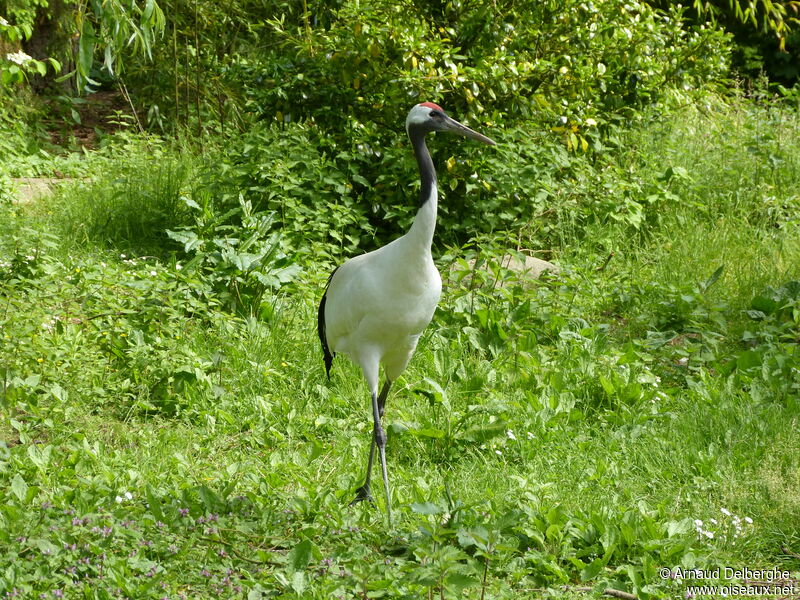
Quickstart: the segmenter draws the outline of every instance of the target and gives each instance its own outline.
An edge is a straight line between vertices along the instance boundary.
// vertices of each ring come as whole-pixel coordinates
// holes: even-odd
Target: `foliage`
[[[92,157],[98,171],[94,177],[83,178],[61,188],[67,200],[58,211],[58,222],[65,235],[78,243],[106,244],[116,248],[130,248],[158,250],[167,238],[166,230],[190,223],[190,215],[182,197],[191,193],[194,165],[192,161],[183,160],[173,148],[158,138],[130,136],[122,134],[98,156]],[[54,161],[58,166],[65,162]]]
[[[222,305],[235,312],[269,318],[272,305],[261,306],[266,292],[276,290],[293,279],[300,269],[287,254],[287,245],[275,229],[273,214],[254,214],[251,203],[240,197],[240,208],[218,216],[210,202],[201,207],[194,200],[186,199],[187,204],[196,211],[195,225],[178,231],[166,231],[169,236],[183,245],[185,251],[191,258],[186,265],[187,271],[198,270]],[[229,224],[227,220],[235,217],[236,225]]]
[[[308,125],[292,124],[285,127],[256,126],[244,136],[221,148],[216,168],[206,173],[208,187],[216,198],[215,211],[220,216],[230,209],[235,212],[220,219],[232,217],[240,205],[239,195],[244,195],[257,213],[272,212],[284,235],[295,242],[297,248],[313,240],[334,240],[342,251],[349,253],[363,245],[371,230],[366,220],[368,207],[359,202],[356,190],[363,190],[367,183],[359,173],[360,165],[357,149],[339,146],[327,135]]]
[[[785,1],[761,0],[753,1],[727,0],[727,7],[723,8],[724,2],[712,2],[701,0],[693,0],[693,8],[702,16],[708,16],[715,19],[719,18],[725,11],[733,13],[734,17],[743,23],[750,23],[754,27],[774,33],[778,37],[781,51],[785,49],[785,37],[792,31],[792,27],[800,23],[796,15],[800,9],[800,2],[792,0]]]
[[[222,7],[215,2],[174,0],[162,3],[169,20],[166,39],[154,47],[154,65],[137,62],[125,77],[146,104],[152,127],[191,124],[202,130],[249,124],[253,117],[280,122],[310,119],[341,136],[357,134],[362,127],[393,125],[414,98],[442,99],[454,112],[475,119],[514,122],[532,118],[551,120],[564,115],[578,122],[602,112],[657,101],[677,89],[682,93],[718,81],[725,74],[728,45],[724,34],[706,26],[684,26],[683,8],[672,6],[657,12],[644,2],[544,3],[499,6],[477,1],[436,6],[420,3],[410,6],[390,0],[305,7],[240,0]]]
[[[543,216],[562,271],[533,281],[508,268],[509,235],[485,235],[447,250],[439,263],[447,284],[442,304],[388,405],[387,426],[397,528],[386,532],[380,511],[347,503],[360,480],[370,432],[358,369],[341,360],[327,385],[312,322],[329,261],[360,246],[324,243],[321,232],[301,238],[324,220],[309,209],[314,193],[328,191],[320,209],[348,199],[348,188],[326,187],[324,179],[347,163],[307,125],[286,125],[286,146],[271,127],[255,131],[253,139],[268,140],[217,162],[228,150],[208,148],[205,158],[220,175],[213,182],[199,159],[153,140],[127,136],[82,164],[87,181],[65,190],[47,207],[0,206],[0,522],[0,595],[177,596],[320,598],[357,595],[393,597],[575,597],[585,587],[626,591],[644,599],[684,595],[687,584],[658,570],[745,564],[797,569],[782,547],[796,544],[800,356],[796,353],[800,295],[796,203],[796,116],[780,104],[755,106],[743,102],[652,116],[643,129],[603,129],[618,138],[588,137],[610,148],[587,155],[571,153],[558,138],[526,157],[542,185],[553,198],[572,198],[557,214]],[[135,209],[154,211],[177,205],[180,218],[155,215],[146,256],[132,254],[146,230]],[[87,223],[100,222],[96,214],[128,215],[134,226],[87,226],[77,245],[71,232],[83,210]],[[622,191],[641,208],[616,211],[591,182]],[[565,163],[548,172],[546,154],[558,150]],[[304,168],[312,193],[290,178]],[[293,231],[294,212],[307,220]]]
[[[745,565],[798,569],[786,548],[797,547],[800,367],[798,351],[800,121],[789,100],[691,93],[723,75],[728,43],[720,32],[682,24],[683,12],[610,1],[587,3],[361,5],[177,2],[166,3],[167,39],[151,48],[164,78],[124,56],[134,101],[157,103],[167,131],[173,103],[180,135],[247,124],[245,134],[181,144],[127,133],[101,139],[99,151],[63,156],[41,153],[4,160],[4,174],[63,172],[80,177],[46,202],[0,208],[0,596],[331,598],[574,597],[611,588],[645,598],[684,596],[687,586],[659,569]],[[331,265],[396,236],[414,218],[416,171],[401,124],[411,90],[443,102],[501,143],[489,150],[431,136],[443,194],[435,253],[446,284],[443,301],[408,371],[395,386],[385,415],[397,529],[387,531],[379,507],[347,504],[361,480],[371,430],[359,368],[340,360],[326,383],[314,323],[316,306]],[[560,272],[534,280],[508,268],[508,255],[540,254],[561,264]],[[0,145],[28,141],[20,130]],[[267,26],[240,18],[256,13]]]
[[[356,131],[367,121],[389,126],[407,109],[409,97],[442,100],[458,114],[474,119],[516,122],[536,116],[581,118],[656,100],[666,89],[695,87],[718,78],[725,68],[725,37],[710,29],[683,29],[680,8],[657,13],[644,3],[536,3],[503,6],[469,3],[435,6],[419,4],[414,14],[398,3],[379,1],[371,4],[347,3],[318,17],[330,26],[311,29],[304,21],[275,20],[270,23],[284,56],[297,56],[290,60],[272,60],[250,69],[253,77],[272,85],[250,86],[253,109],[270,118],[314,119],[325,127],[342,129],[342,109],[354,115]]]
[[[163,34],[166,24],[165,16],[155,0],[146,0],[142,3],[138,2],[124,3],[118,0],[107,0],[103,2],[81,3],[75,23],[80,35],[77,47],[76,69],[75,71],[77,88],[80,92],[87,84],[100,85],[91,78],[95,58],[96,46],[103,49],[103,67],[111,77],[122,72],[124,66],[123,57],[123,49],[146,59],[151,59],[153,46]]]
[[[61,65],[56,59],[38,60],[20,50],[15,52],[7,52],[0,62],[0,81],[4,88],[20,84],[27,80],[29,76],[36,74],[43,76],[47,73],[48,63],[56,74],[60,71]],[[12,47],[17,48],[20,43],[30,38],[33,32],[35,8],[41,2],[33,1],[11,10],[8,15],[16,20],[16,23],[11,23],[4,17],[0,15],[0,52]],[[6,100],[6,93],[0,93],[0,101]]]

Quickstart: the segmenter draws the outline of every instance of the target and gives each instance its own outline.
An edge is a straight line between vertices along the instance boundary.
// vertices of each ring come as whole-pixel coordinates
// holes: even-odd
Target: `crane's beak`
[[[496,145],[496,143],[491,139],[469,128],[446,115],[445,120],[445,130],[452,133],[456,134],[490,145]]]

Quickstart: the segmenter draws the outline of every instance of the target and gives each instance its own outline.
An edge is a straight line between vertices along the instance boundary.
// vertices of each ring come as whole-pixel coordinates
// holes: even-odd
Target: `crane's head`
[[[491,145],[495,145],[494,141],[447,116],[442,108],[432,102],[426,102],[415,105],[410,111],[406,120],[406,129],[410,136],[413,131],[420,131],[424,134],[436,131],[453,133]]]

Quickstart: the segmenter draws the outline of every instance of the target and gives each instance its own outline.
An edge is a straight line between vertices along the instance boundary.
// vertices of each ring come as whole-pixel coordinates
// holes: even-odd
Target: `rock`
[[[510,270],[518,274],[517,280],[524,284],[525,280],[531,280],[539,278],[546,271],[557,274],[561,269],[556,265],[550,262],[530,256],[519,254],[507,254],[490,266],[484,261],[480,263],[478,269],[483,271],[487,287],[503,287],[511,282],[501,277],[496,281],[494,277],[496,267]],[[472,275],[466,275],[456,284],[457,274],[464,270],[463,266],[453,262],[449,270],[449,284],[469,288]],[[467,263],[471,272],[475,270],[476,259],[469,259]]]

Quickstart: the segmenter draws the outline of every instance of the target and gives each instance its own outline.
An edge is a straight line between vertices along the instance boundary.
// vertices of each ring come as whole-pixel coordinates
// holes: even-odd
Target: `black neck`
[[[414,151],[420,172],[421,184],[419,205],[422,206],[432,197],[437,184],[437,177],[433,162],[430,154],[425,143],[425,131],[411,127],[408,132]]]

